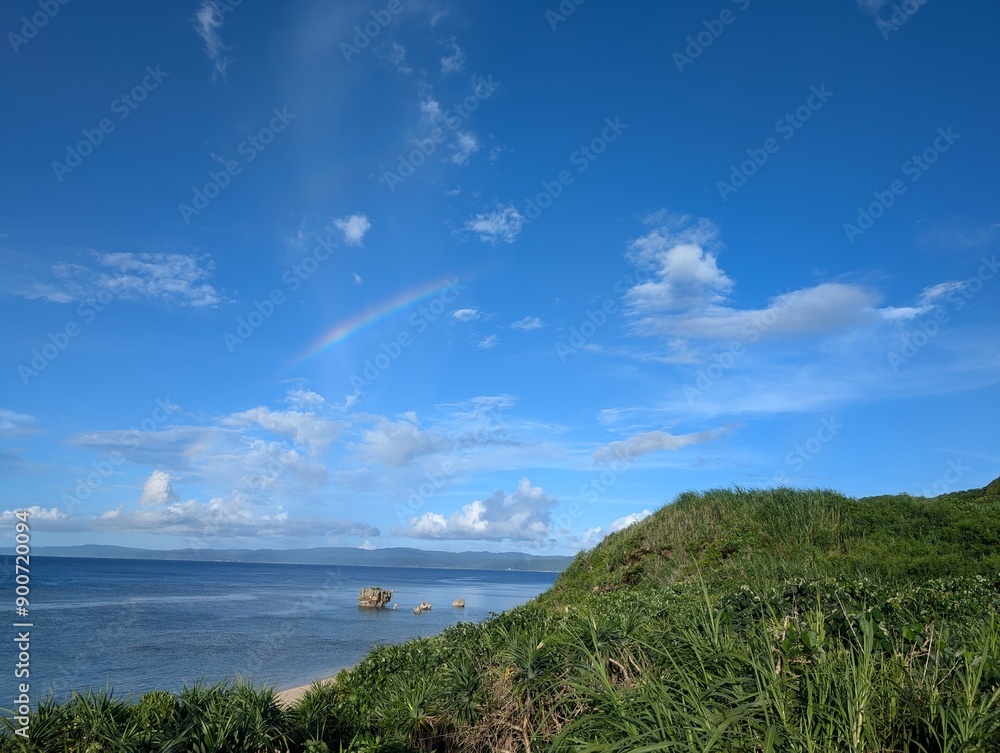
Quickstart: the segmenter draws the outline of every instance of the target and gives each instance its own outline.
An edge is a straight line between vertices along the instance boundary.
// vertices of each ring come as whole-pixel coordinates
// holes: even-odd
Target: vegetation
[[[551,589],[536,600],[478,625],[462,623],[434,637],[374,649],[357,667],[313,688],[290,710],[279,707],[271,691],[241,685],[191,688],[176,696],[153,692],[132,703],[94,692],[62,704],[43,702],[34,717],[30,745],[13,736],[11,722],[0,742],[2,750],[63,751],[597,751],[853,751],[971,752],[1000,750],[1000,546],[1000,479],[988,487],[929,499],[895,495],[856,500],[824,490],[722,490],[688,494],[576,558]]]

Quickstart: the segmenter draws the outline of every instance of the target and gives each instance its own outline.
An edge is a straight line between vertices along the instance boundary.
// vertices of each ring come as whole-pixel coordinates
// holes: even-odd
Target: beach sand
[[[318,682],[328,682],[334,680],[336,676],[332,676],[327,678],[315,681],[309,684],[277,691],[276,696],[279,705],[290,707],[299,701],[312,686]]]

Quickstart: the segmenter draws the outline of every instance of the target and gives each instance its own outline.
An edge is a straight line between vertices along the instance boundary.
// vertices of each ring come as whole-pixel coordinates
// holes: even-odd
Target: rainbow
[[[432,282],[400,293],[385,301],[333,326],[309,346],[296,363],[301,363],[316,356],[366,329],[423,300],[443,293],[448,287],[449,281],[454,283],[455,277]]]

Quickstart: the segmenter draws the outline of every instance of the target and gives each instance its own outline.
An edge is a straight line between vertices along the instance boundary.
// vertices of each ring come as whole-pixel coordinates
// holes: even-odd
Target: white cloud
[[[380,49],[380,56],[383,61],[398,72],[404,75],[408,75],[412,73],[413,69],[406,61],[406,49],[403,45],[393,42]]]
[[[728,434],[732,431],[732,427],[721,427],[721,428],[680,435],[674,435],[664,431],[653,431],[638,433],[625,440],[612,442],[596,451],[593,456],[595,464],[606,464],[618,460],[631,461],[643,455],[659,451],[675,451],[691,445],[712,441]]]
[[[635,334],[668,337],[673,355],[691,361],[686,340],[751,340],[818,333],[833,333],[859,327],[874,327],[881,323],[911,319],[929,311],[937,300],[961,283],[944,283],[924,289],[919,306],[879,307],[883,296],[878,291],[856,283],[832,282],[776,294],[761,308],[739,309],[724,305],[736,284],[719,266],[717,253],[721,248],[718,229],[707,219],[693,220],[660,212],[646,221],[657,226],[630,244],[628,258],[646,278],[626,291],[626,306]]]
[[[614,520],[609,527],[609,532],[616,532],[644,519],[652,514],[650,510],[646,509],[638,513],[632,513]]]
[[[358,548],[363,550],[370,551],[375,550],[376,546],[369,540],[366,539]]]
[[[205,46],[205,51],[214,67],[213,78],[219,77],[225,80],[231,59],[224,55],[227,49],[221,39],[219,31],[223,25],[225,11],[216,0],[204,0],[196,12],[193,21],[195,29]]]
[[[452,312],[452,316],[459,321],[465,322],[478,319],[481,313],[475,308],[464,308]]]
[[[416,417],[411,414],[400,421],[391,421],[381,416],[373,428],[363,432],[362,439],[363,444],[357,447],[363,458],[392,467],[401,467],[418,457],[448,448],[452,444],[445,436],[421,430],[417,424]]]
[[[347,217],[334,220],[334,225],[343,233],[345,241],[348,245],[361,246],[365,235],[372,225],[367,216],[363,214],[354,214]]]
[[[353,281],[355,285],[359,286],[363,286],[364,282],[362,277],[358,273],[353,273]]]
[[[464,131],[458,131],[456,137],[456,142],[450,146],[454,152],[449,156],[448,161],[456,165],[463,165],[467,163],[471,155],[479,151],[480,147],[479,143],[475,135],[470,132]]]
[[[451,54],[444,56],[440,59],[441,67],[442,72],[446,74],[458,73],[464,69],[466,60],[465,52],[452,39],[449,43],[451,47]]]
[[[162,506],[171,503],[176,502],[178,498],[171,485],[169,473],[159,470],[154,470],[145,483],[139,501],[140,506],[145,508]]]
[[[491,349],[495,347],[499,344],[499,339],[497,335],[491,334],[481,340],[477,344],[477,348],[485,350]]]
[[[45,508],[36,505],[26,508],[19,508],[15,510],[6,510],[0,515],[0,519],[9,531],[8,522],[11,526],[22,519],[15,517],[18,512],[27,512],[30,524],[33,528],[41,530],[58,530],[72,527],[73,520],[68,514],[57,508]]]
[[[31,416],[14,412],[6,409],[0,408],[0,438],[19,436],[30,433],[34,430],[35,418]]]
[[[541,487],[533,487],[528,479],[524,477],[512,495],[499,490],[485,500],[476,500],[463,506],[448,517],[436,512],[427,512],[420,516],[411,519],[405,528],[394,530],[395,534],[426,539],[466,539],[487,540],[542,541],[550,534],[551,512],[557,503],[556,499],[545,494]]]
[[[324,397],[313,391],[303,388],[296,387],[289,390],[283,401],[298,410],[303,409],[317,410],[326,405],[326,401]]]
[[[19,291],[20,295],[30,300],[44,300],[57,303],[67,303],[92,300],[97,292],[109,294],[115,298],[127,300],[147,300],[176,306],[213,307],[224,301],[223,295],[208,282],[214,270],[214,265],[209,258],[178,254],[148,253],[115,253],[93,252],[91,255],[103,269],[93,269],[80,264],[62,262],[52,265],[50,279],[42,282],[36,281]]]
[[[539,317],[531,316],[527,316],[513,323],[511,327],[515,329],[519,329],[527,331],[541,329],[544,325]]]
[[[253,409],[232,415],[221,422],[225,426],[239,426],[246,427],[256,425],[280,435],[289,437],[295,444],[308,450],[313,455],[324,449],[334,439],[338,436],[342,427],[339,423],[312,413],[296,411],[274,411],[265,407],[258,407]]]
[[[302,536],[312,537],[345,534],[371,537],[381,535],[375,526],[338,520],[316,520],[291,517],[281,505],[264,509],[235,494],[231,499],[214,498],[205,504],[193,499],[148,509],[130,510],[120,507],[80,524],[88,530],[167,534],[189,537],[192,546],[209,546],[218,540],[264,537],[279,537]]]
[[[498,204],[496,210],[487,214],[479,214],[465,224],[465,229],[477,235],[481,241],[495,245],[500,241],[512,244],[524,227],[525,218],[512,203],[506,205]]]

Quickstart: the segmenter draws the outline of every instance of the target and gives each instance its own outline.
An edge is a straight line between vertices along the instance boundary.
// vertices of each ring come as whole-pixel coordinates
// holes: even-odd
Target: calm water
[[[526,601],[550,587],[556,573],[201,562],[187,562],[33,557],[31,563],[31,694],[36,701],[51,691],[61,699],[71,691],[108,685],[119,695],[162,689],[176,690],[201,678],[212,681],[241,676],[282,688],[305,684],[357,663],[375,645],[435,634],[458,621],[477,621]],[[359,588],[371,586],[393,589],[398,610],[363,610],[356,607]],[[13,666],[17,661],[12,639],[0,652],[0,707],[9,706],[5,699],[14,691]],[[411,607],[425,600],[434,605],[433,611],[414,616]],[[13,614],[13,574],[7,576],[10,610]],[[465,599],[465,610],[450,607],[455,598]],[[10,557],[3,557],[3,573],[12,573]]]

